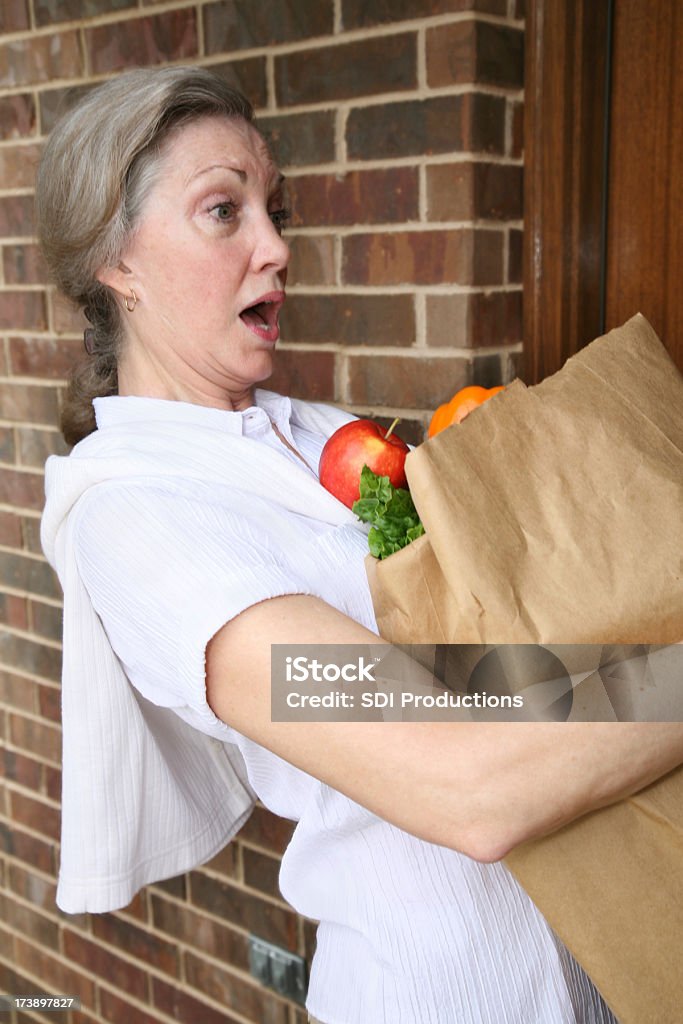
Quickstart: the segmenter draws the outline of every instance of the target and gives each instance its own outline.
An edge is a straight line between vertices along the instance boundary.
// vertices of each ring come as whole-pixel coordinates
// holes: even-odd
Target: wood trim
[[[601,333],[602,304],[603,224],[602,205],[606,187],[605,127],[607,120],[606,68],[608,47],[609,0],[529,0],[527,20],[525,84],[525,209],[524,242],[524,380],[530,385],[557,371],[568,357]]]

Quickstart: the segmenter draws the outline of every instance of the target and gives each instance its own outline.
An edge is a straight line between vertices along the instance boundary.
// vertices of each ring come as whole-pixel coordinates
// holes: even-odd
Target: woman
[[[621,797],[669,770],[683,758],[683,732],[676,726],[509,727],[479,724],[274,723],[270,721],[270,647],[272,643],[379,643],[364,568],[366,536],[355,517],[319,485],[316,466],[326,437],[352,416],[328,406],[288,399],[256,387],[271,375],[288,265],[282,183],[245,100],[204,69],[174,68],[127,73],[101,87],[56,128],[45,150],[37,187],[40,233],[49,266],[59,286],[93,322],[85,338],[91,360],[72,385],[62,423],[67,440],[78,443],[69,457],[49,459],[42,543],[64,586],[64,794],[60,905],[69,912],[110,910],[124,905],[141,885],[201,864],[237,832],[257,795],[273,811],[298,822],[280,872],[281,891],[298,911],[320,921],[307,1007],[324,1024],[558,1024],[614,1020],[596,991],[499,860],[514,845]]]

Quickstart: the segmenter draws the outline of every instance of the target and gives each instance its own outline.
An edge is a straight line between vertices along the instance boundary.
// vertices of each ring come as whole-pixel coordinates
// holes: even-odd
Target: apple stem
[[[389,438],[396,426],[400,421],[400,416],[394,419],[385,436],[385,440]]]

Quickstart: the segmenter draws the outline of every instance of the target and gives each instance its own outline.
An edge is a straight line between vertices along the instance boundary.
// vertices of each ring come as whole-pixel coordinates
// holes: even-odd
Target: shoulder
[[[358,417],[346,410],[330,404],[299,399],[291,399],[292,411],[292,419],[295,424],[328,436],[332,434],[335,430]]]

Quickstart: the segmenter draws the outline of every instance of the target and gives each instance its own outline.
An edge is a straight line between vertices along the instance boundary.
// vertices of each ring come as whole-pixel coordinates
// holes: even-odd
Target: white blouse
[[[248,439],[253,474],[259,476],[259,451],[295,486],[316,486],[319,456],[331,426],[321,433],[294,413],[289,399],[258,389],[252,409],[230,412],[163,400],[113,397],[95,400],[99,440],[124,430],[132,443],[152,432],[165,450],[157,472],[112,475],[85,490],[70,514],[72,548],[82,582],[127,679],[141,698],[225,746],[245,783],[271,811],[298,822],[279,873],[281,892],[297,911],[320,922],[307,1002],[309,1013],[328,1024],[615,1024],[594,987],[502,864],[480,864],[460,854],[410,836],[231,729],[214,716],[205,699],[204,652],[208,641],[224,622],[259,600],[286,593],[314,594],[377,633],[364,565],[367,548],[366,529],[345,512],[330,514],[322,496],[320,508],[270,500],[263,488],[257,495],[230,472],[169,475],[163,471],[181,434],[185,445],[201,444],[207,428],[218,437]],[[271,420],[307,461],[309,469],[277,438]],[[99,451],[96,435],[87,440],[90,458]]]

